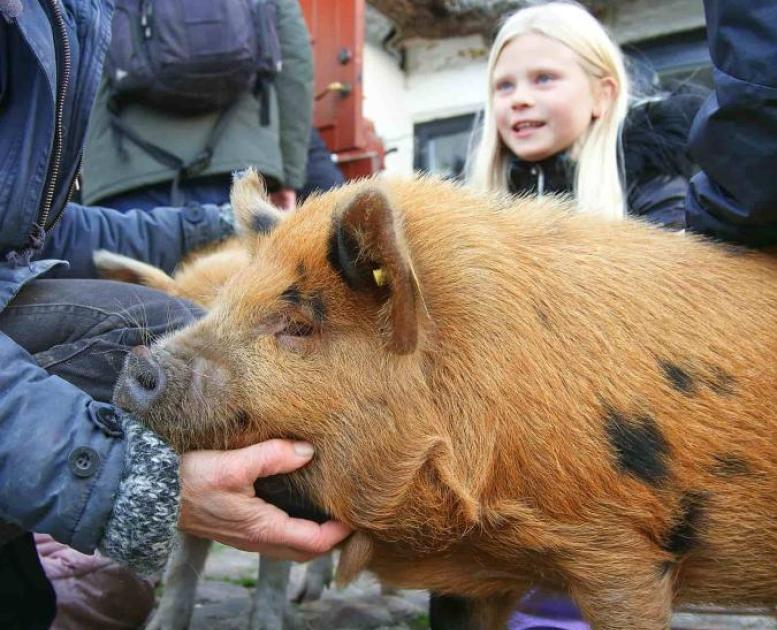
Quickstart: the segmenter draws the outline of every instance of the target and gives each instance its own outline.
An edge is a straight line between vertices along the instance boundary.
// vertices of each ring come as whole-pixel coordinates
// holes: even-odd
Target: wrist
[[[106,555],[140,573],[151,573],[163,567],[175,540],[180,504],[179,460],[176,454],[163,440],[130,417],[126,415],[123,420],[123,429],[126,436],[126,446],[123,474],[99,549]]]

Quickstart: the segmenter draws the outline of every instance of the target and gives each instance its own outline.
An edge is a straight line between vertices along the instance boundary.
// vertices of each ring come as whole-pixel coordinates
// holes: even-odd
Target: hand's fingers
[[[279,510],[280,514],[276,514],[270,521],[265,522],[260,531],[261,536],[265,542],[275,545],[294,549],[307,554],[320,554],[330,550],[334,546],[346,538],[353,531],[345,525],[336,521],[328,521],[320,525],[312,521],[289,517]]]
[[[350,535],[352,529],[336,521],[328,521],[320,525],[312,521],[290,517],[277,507],[256,498],[245,498],[239,511],[244,514],[244,523],[241,527],[243,535],[236,538],[234,528],[212,533],[208,536],[224,543],[248,551],[268,554],[276,558],[300,561],[304,561],[326,552]]]
[[[261,554],[263,556],[268,556],[277,560],[288,560],[296,562],[308,562],[321,554],[314,554],[304,553],[288,547],[284,547],[266,544],[246,543],[242,540],[240,543],[232,545],[244,551]]]
[[[230,451],[228,465],[231,469],[231,478],[236,479],[239,485],[253,487],[253,483],[257,478],[294,471],[308,463],[313,455],[313,447],[304,442],[297,442],[275,439],[263,442],[241,449]]]

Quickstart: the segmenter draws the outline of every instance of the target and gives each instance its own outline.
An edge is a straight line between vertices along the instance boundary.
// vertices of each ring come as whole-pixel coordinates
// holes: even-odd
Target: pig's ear
[[[284,219],[285,214],[270,203],[264,181],[260,174],[252,168],[233,174],[233,183],[230,195],[230,201],[234,212],[237,231],[240,236],[251,236],[264,235],[272,231],[277,224]]]
[[[372,294],[385,306],[386,323],[385,327],[389,349],[400,354],[412,353],[417,346],[418,334],[418,317],[415,304],[420,298],[420,293],[399,218],[384,194],[375,188],[368,188],[358,193],[335,219],[335,227],[329,247],[329,260],[351,289]]]
[[[175,280],[163,271],[153,266],[134,259],[105,250],[96,250],[93,254],[93,261],[98,273],[101,278],[148,286],[171,295],[177,295],[177,285]]]

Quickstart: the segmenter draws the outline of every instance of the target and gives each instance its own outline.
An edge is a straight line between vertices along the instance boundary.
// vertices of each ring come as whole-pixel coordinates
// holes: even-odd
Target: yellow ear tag
[[[388,281],[387,275],[384,269],[380,268],[372,269],[372,272],[376,285],[380,287],[386,285]]]

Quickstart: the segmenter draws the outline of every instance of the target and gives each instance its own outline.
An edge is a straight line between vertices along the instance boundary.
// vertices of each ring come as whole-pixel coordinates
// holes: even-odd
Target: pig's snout
[[[122,375],[117,387],[114,397],[117,403],[130,411],[142,413],[148,411],[156,401],[160,398],[166,387],[166,379],[164,371],[149,349],[144,346],[137,346],[128,353]]]

